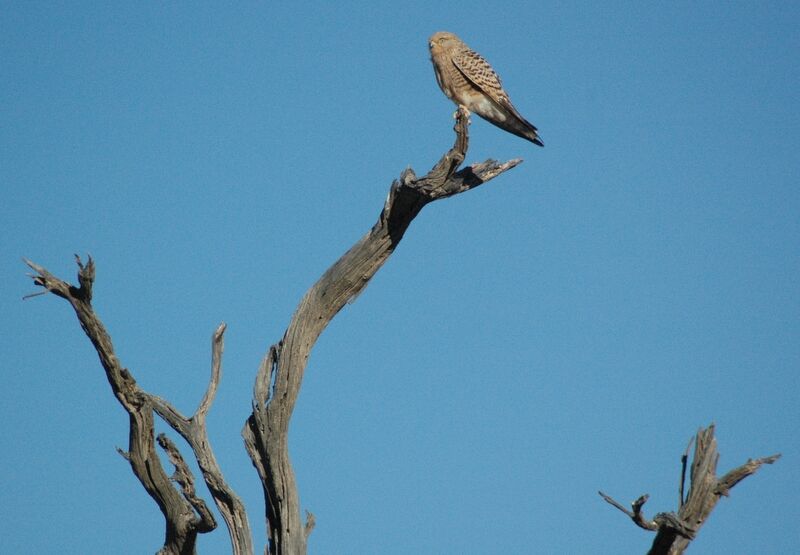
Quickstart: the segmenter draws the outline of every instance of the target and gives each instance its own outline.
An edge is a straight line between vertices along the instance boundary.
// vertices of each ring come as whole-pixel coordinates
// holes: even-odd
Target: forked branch
[[[130,428],[128,452],[119,451],[129,463],[135,475],[158,505],[166,520],[165,542],[159,553],[175,555],[195,552],[197,534],[208,532],[216,528],[216,523],[206,504],[196,496],[192,476],[176,446],[164,436],[159,436],[158,441],[175,467],[174,478],[182,490],[176,490],[165,471],[155,450],[153,411],[157,410],[164,420],[183,436],[193,449],[206,482],[229,528],[234,553],[252,555],[252,540],[244,508],[238,498],[224,481],[208,441],[205,423],[205,416],[213,399],[220,376],[223,324],[217,330],[212,341],[212,377],[208,389],[195,415],[188,420],[165,401],[142,390],[130,372],[121,365],[115,353],[111,338],[91,305],[93,283],[95,278],[95,264],[90,256],[85,266],[77,256],[79,286],[75,287],[56,277],[44,268],[30,261],[24,261],[36,273],[31,276],[35,284],[68,301],[73,308],[83,329],[95,348],[115,396],[129,415]]]
[[[192,449],[206,484],[228,528],[233,555],[249,555],[253,553],[252,535],[245,507],[241,500],[225,480],[214,453],[207,433],[206,416],[214,398],[221,376],[221,367],[226,325],[222,323],[212,335],[212,373],[207,390],[193,416],[188,419],[167,401],[157,396],[150,395],[154,410],[175,430],[185,439]]]

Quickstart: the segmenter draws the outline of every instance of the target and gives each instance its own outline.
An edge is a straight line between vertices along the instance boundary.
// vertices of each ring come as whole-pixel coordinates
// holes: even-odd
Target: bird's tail
[[[539,135],[536,127],[526,120],[522,119],[521,125],[512,130],[512,132],[532,142],[538,146],[543,147],[545,146]]]

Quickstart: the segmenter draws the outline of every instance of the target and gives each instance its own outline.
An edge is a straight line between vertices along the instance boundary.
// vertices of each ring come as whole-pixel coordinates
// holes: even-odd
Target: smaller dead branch
[[[716,478],[716,467],[719,458],[713,424],[706,428],[700,429],[689,445],[681,458],[681,478],[679,491],[680,505],[678,512],[659,513],[651,520],[647,520],[640,510],[649,497],[646,493],[632,503],[632,512],[603,492],[598,492],[603,499],[627,515],[640,527],[657,533],[648,555],[676,555],[684,552],[696,535],[722,496],[728,496],[731,488],[748,476],[754,473],[764,464],[771,464],[780,458],[780,454],[749,461],[745,464],[730,471],[721,478]],[[687,460],[692,441],[696,444],[690,472],[690,489],[688,497],[684,500],[684,490]]]
[[[173,486],[155,450],[154,425],[154,410],[188,441],[193,450],[206,482],[229,528],[234,553],[238,555],[252,555],[252,539],[244,508],[236,495],[225,482],[211,450],[206,431],[205,418],[214,397],[221,373],[222,340],[225,324],[218,327],[212,340],[212,377],[208,388],[194,416],[188,419],[184,417],[166,401],[142,390],[128,369],[123,367],[116,355],[111,338],[91,304],[95,270],[94,260],[89,256],[85,265],[76,254],[79,287],[75,287],[51,274],[48,270],[28,260],[26,264],[35,272],[31,277],[36,285],[53,294],[68,301],[73,308],[81,326],[97,352],[114,395],[129,415],[130,430],[128,451],[118,450],[148,493],[156,502],[164,516],[166,528],[164,544],[158,553],[168,555],[176,555],[195,552],[197,534],[208,532],[216,528],[215,519],[205,503],[196,496],[193,476],[177,448],[163,433],[157,440],[175,467],[173,478],[180,486],[180,492]]]

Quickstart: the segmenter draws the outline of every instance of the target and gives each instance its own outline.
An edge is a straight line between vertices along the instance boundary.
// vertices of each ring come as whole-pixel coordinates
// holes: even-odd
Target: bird
[[[438,85],[447,97],[459,106],[477,114],[490,123],[513,134],[530,141],[539,146],[544,146],[536,127],[525,119],[512,104],[497,74],[488,62],[479,54],[471,49],[455,34],[448,32],[436,32],[429,39],[430,54]]]

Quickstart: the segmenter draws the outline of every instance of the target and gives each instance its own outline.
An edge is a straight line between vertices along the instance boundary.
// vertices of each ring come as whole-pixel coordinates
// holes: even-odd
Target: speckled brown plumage
[[[516,110],[502,86],[500,78],[484,58],[470,48],[454,34],[447,32],[437,32],[428,40],[431,56],[438,84],[447,97],[457,104],[477,114],[494,125],[541,146],[545,146],[538,135],[537,128],[529,122]]]

